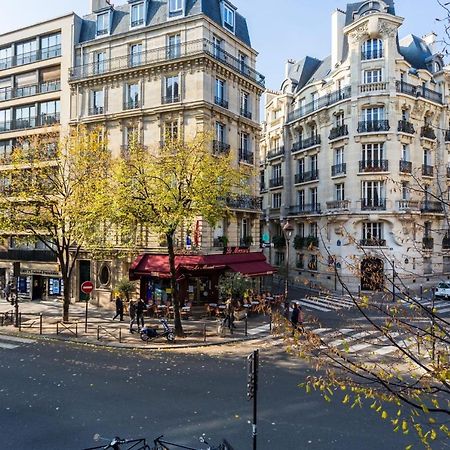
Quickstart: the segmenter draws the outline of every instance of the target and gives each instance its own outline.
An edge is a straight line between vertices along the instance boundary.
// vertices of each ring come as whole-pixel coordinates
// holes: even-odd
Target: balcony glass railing
[[[20,54],[6,58],[0,59],[0,70],[5,70],[14,67],[32,63],[40,61],[57,57],[61,56],[61,45],[55,45],[57,46],[47,47],[41,49],[26,53]]]
[[[60,120],[60,113],[54,113],[52,114],[43,114],[36,116],[26,118],[16,119],[11,121],[5,122],[0,122],[0,133],[3,133],[13,131],[54,125],[59,124]]]
[[[288,122],[294,121],[299,119],[318,110],[329,106],[351,97],[351,86],[348,86],[329,94],[319,98],[299,108],[288,114]]]
[[[44,82],[42,83],[13,88],[11,87],[0,88],[0,101],[5,101],[10,100],[15,98],[19,98],[52,92],[59,91],[61,88],[60,80],[56,80],[54,81]]]
[[[238,58],[231,55],[218,46],[206,39],[197,40],[181,43],[176,45],[176,52],[172,51],[173,46],[166,46],[146,51],[141,53],[140,63],[135,67],[139,67],[171,61],[181,58],[206,55],[218,61],[245,77],[250,79],[262,87],[265,85],[265,77],[251,67],[244,63]],[[98,63],[93,63],[72,67],[70,71],[70,81],[78,80],[95,76],[102,74],[109,74],[129,68],[129,55],[123,55],[123,56],[107,59],[102,62],[102,69],[100,74],[98,68]]]

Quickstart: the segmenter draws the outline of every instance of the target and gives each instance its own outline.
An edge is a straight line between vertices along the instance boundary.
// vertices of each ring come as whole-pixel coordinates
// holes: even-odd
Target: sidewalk
[[[231,335],[227,328],[224,336],[218,336],[218,321],[214,318],[191,319],[182,321],[185,337],[176,339],[175,343],[168,343],[165,338],[157,338],[147,342],[141,341],[139,333],[129,333],[129,317],[124,314],[124,322],[112,319],[116,312],[89,304],[88,309],[87,332],[85,318],[85,303],[70,304],[70,323],[62,324],[62,301],[19,302],[19,309],[20,327],[14,327],[14,307],[1,299],[0,304],[0,334],[10,334],[47,339],[53,339],[102,346],[121,348],[157,349],[162,350],[230,344],[247,340],[264,338],[270,335],[270,317],[262,315],[251,315],[247,320],[235,321],[236,328]],[[161,330],[162,327],[158,319],[145,317],[145,325]]]

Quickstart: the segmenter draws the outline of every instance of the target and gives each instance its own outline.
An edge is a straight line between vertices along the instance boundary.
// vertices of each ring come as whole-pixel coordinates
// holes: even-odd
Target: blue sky
[[[315,57],[324,58],[330,53],[330,16],[333,10],[339,7],[343,9],[348,2],[339,0],[234,0],[233,2],[248,21],[253,45],[260,53],[258,70],[267,77],[267,88],[278,89],[283,78],[285,61],[290,58],[299,59],[308,54]],[[0,33],[72,11],[82,16],[88,12],[89,0],[1,0]],[[411,33],[421,36],[431,31],[441,33],[442,27],[435,22],[435,18],[444,16],[436,0],[396,0],[397,15],[405,18],[405,22],[401,30],[401,36]],[[126,0],[112,0],[117,4],[124,4]]]

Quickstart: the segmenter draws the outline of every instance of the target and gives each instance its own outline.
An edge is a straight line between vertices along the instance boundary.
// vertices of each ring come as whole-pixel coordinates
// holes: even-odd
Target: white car
[[[442,282],[440,283],[439,283],[435,291],[435,297],[440,298],[450,298],[450,282]]]

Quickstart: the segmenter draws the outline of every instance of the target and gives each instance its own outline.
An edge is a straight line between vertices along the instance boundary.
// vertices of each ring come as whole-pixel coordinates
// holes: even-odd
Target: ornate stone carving
[[[329,112],[325,110],[325,111],[320,112],[317,116],[318,123],[321,125],[323,125],[327,124],[330,120],[330,116]]]
[[[349,35],[350,41],[354,42],[358,42],[369,37],[368,27],[368,23],[366,22],[352,31]]]
[[[397,27],[386,22],[380,22],[378,29],[378,32],[380,36],[385,37],[395,37],[397,33]]]

